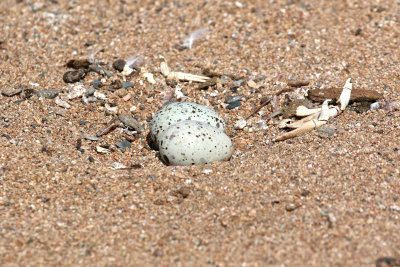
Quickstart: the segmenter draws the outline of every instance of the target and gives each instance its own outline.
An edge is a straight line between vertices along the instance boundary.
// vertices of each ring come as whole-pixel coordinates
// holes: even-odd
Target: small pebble
[[[61,99],[58,97],[55,99],[55,103],[59,106],[67,109],[71,107],[71,105],[65,101]]]
[[[380,104],[377,102],[375,102],[370,105],[370,110],[378,110],[380,108]]]
[[[295,204],[293,203],[289,203],[285,206],[285,210],[290,212],[293,211],[299,207]]]
[[[317,129],[317,131],[319,136],[323,138],[329,138],[333,136],[335,134],[336,130],[332,127],[325,125],[322,126]]]
[[[79,81],[85,77],[86,75],[86,71],[82,69],[78,69],[80,70],[68,71],[63,75],[63,78],[64,82],[69,83],[74,83]]]
[[[76,69],[84,68],[88,68],[91,63],[86,59],[72,59],[67,62],[66,67]]]
[[[126,140],[122,140],[122,141],[117,142],[115,145],[122,150],[125,150],[127,148],[131,148],[131,144],[130,142]]]
[[[80,125],[84,125],[88,124],[88,121],[78,121],[79,126]]]
[[[71,88],[67,96],[67,97],[69,100],[78,98],[84,95],[86,91],[86,88],[81,84],[80,84]]]
[[[243,129],[245,128],[247,124],[246,120],[242,119],[238,120],[235,124],[234,128],[237,129]]]
[[[238,95],[236,96],[232,96],[228,97],[225,99],[225,103],[229,104],[234,102],[239,101],[244,98],[246,97],[243,95]]]
[[[92,96],[93,95],[95,91],[94,87],[90,87],[86,89],[85,96]]]
[[[239,101],[234,101],[236,102],[231,102],[227,107],[226,105],[226,109],[233,109],[241,106],[241,102]]]
[[[134,83],[132,82],[125,82],[122,84],[122,88],[125,88],[123,89],[134,87]]]
[[[128,94],[128,90],[126,89],[120,89],[115,92],[115,93],[118,97],[122,98]]]
[[[37,97],[42,97],[48,99],[53,99],[57,97],[61,91],[61,90],[54,91],[48,90],[41,90],[43,91],[38,91],[35,93],[39,96]]]
[[[89,84],[95,88],[96,89],[100,89],[98,88],[102,87],[102,82],[99,80],[95,80]]]
[[[5,96],[10,97],[20,94],[22,92],[22,88],[6,87],[4,87],[1,93]]]
[[[119,71],[122,72],[126,63],[126,61],[122,59],[116,59],[118,60],[114,61],[112,65],[114,69]]]

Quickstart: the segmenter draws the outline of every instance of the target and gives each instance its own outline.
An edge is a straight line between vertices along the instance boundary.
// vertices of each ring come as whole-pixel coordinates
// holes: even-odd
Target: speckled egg
[[[229,160],[233,152],[233,146],[229,137],[222,131],[206,123],[192,120],[187,120],[181,122],[175,123],[162,133],[159,139],[159,147],[161,158],[167,165],[201,165],[217,161],[222,161]]]
[[[211,125],[220,130],[224,132],[225,123],[223,119],[214,111],[204,106],[195,103],[183,102],[174,102],[165,106],[154,114],[152,121],[150,125],[150,136],[155,145],[158,145],[158,140],[162,133],[166,130],[172,125],[178,122],[186,120],[193,120],[202,122]]]

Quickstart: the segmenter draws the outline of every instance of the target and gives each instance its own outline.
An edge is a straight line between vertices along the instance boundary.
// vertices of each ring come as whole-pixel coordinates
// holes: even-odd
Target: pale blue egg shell
[[[165,106],[154,114],[152,121],[150,125],[150,136],[155,145],[158,145],[158,140],[162,133],[166,130],[172,125],[178,122],[188,120],[194,120],[202,122],[213,126],[224,132],[225,122],[216,112],[212,110],[207,107],[194,103],[184,102],[174,102]]]
[[[159,139],[159,147],[161,158],[167,165],[202,165],[216,161],[224,161],[229,160],[233,152],[233,146],[229,137],[222,131],[206,123],[192,120],[187,120],[181,122],[175,123],[162,133]]]

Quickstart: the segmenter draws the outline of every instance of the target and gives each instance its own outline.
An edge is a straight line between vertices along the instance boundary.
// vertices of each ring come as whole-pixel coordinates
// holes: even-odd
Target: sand
[[[380,263],[400,267],[400,144],[400,112],[383,106],[399,101],[399,61],[400,7],[398,1],[386,0],[331,1],[327,0],[291,1],[129,1],[83,1],[63,0],[45,1],[1,0],[0,5],[0,85],[2,90],[25,89],[13,96],[0,95],[0,261],[2,266],[141,266],[374,266]],[[199,91],[195,83],[178,82],[188,101],[210,106],[227,120],[227,131],[235,147],[233,157],[228,162],[216,162],[203,166],[167,166],[159,160],[157,151],[151,149],[146,139],[152,114],[161,108],[166,97],[174,92],[176,83],[166,81],[160,73],[158,55],[164,56],[172,70],[200,74],[205,67],[225,75],[213,86]],[[380,109],[358,112],[351,106],[327,124],[334,134],[327,138],[315,131],[281,142],[273,141],[283,131],[277,127],[279,117],[266,122],[262,118],[274,111],[270,103],[248,120],[246,128],[239,130],[234,128],[236,121],[245,118],[264,97],[271,97],[293,80],[307,80],[310,84],[286,95],[293,98],[304,89],[342,87],[348,78],[352,78],[355,88],[375,90],[383,96]],[[117,59],[127,59],[131,56],[140,56],[147,71],[153,73],[157,84],[152,85],[137,73],[126,78],[135,85],[123,91],[109,90],[112,79],[90,71],[79,83],[66,84],[62,79],[69,59],[87,58],[118,74],[110,65]],[[144,128],[143,133],[130,135],[120,125],[94,142],[84,136],[94,136],[119,114],[132,115]],[[105,77],[106,85],[95,91],[105,95],[105,100],[86,104],[81,98],[67,99],[68,92],[80,84],[87,90],[92,82]],[[179,46],[190,33],[203,27],[209,32],[189,49],[182,50]],[[227,110],[225,98],[238,95],[244,96],[239,107]],[[43,90],[60,91],[58,98],[49,99],[34,93]],[[130,139],[130,147],[120,150],[115,143]],[[128,169],[114,169],[116,163],[125,165]],[[110,149],[105,153],[98,153],[99,147]],[[59,106],[63,100],[71,107]]]

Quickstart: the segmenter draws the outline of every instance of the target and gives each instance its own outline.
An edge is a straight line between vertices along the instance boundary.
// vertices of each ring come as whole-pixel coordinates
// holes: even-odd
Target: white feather
[[[188,37],[184,39],[182,46],[187,48],[190,49],[193,47],[194,42],[195,42],[200,39],[207,33],[207,29],[203,28],[201,29],[199,29],[191,33]]]

